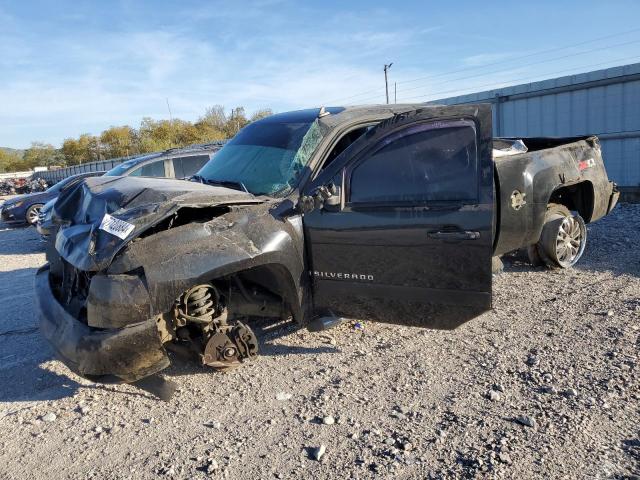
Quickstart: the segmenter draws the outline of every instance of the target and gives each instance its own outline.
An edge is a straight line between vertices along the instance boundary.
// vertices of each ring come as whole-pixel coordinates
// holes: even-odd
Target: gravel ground
[[[289,325],[257,325],[263,354],[257,361],[230,373],[216,373],[176,358],[166,373],[180,388],[167,404],[129,386],[97,386],[70,373],[62,363],[56,361],[35,328],[32,279],[36,270],[45,260],[34,228],[10,229],[0,227],[0,417],[0,478],[187,478],[474,478],[640,478],[640,394],[638,368],[640,341],[640,205],[620,205],[612,215],[589,227],[589,245],[578,267],[567,271],[536,270],[514,258],[506,259],[505,273],[495,276],[494,310],[452,332],[420,330],[367,322],[346,324],[327,333],[312,334]],[[325,453],[316,461],[321,445]]]

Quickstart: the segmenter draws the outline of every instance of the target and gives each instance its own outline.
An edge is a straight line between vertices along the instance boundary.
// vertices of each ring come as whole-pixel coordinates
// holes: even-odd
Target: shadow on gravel
[[[87,387],[78,383],[69,377],[61,375],[43,368],[38,364],[30,363],[17,364],[14,370],[10,368],[0,370],[0,403],[9,403],[19,401],[49,401],[62,399],[74,395],[78,389]]]
[[[334,346],[324,346],[314,347],[278,344],[274,344],[272,341],[296,334],[301,328],[291,321],[273,323],[273,321],[265,319],[248,322],[258,339],[259,347],[258,356],[312,355],[330,353],[340,353],[339,348]],[[175,376],[199,374],[225,374],[229,373],[214,370],[210,367],[201,365],[196,357],[169,350],[171,365],[167,370],[163,371],[168,377]]]
[[[622,445],[623,451],[632,458],[638,467],[640,472],[640,439],[632,439],[628,440],[623,440]]]
[[[603,247],[599,245],[588,245],[583,256],[571,269],[587,272],[591,271],[606,272],[610,272],[616,275],[627,275],[640,276],[640,256],[632,250],[621,245],[613,244],[605,252]],[[552,271],[545,266],[535,267],[530,264],[524,253],[517,252],[515,253],[507,254],[501,257],[504,265],[504,271],[509,272],[539,272],[543,273]]]
[[[43,252],[45,248],[45,244],[40,239],[39,235],[33,226],[9,226],[0,222],[0,255],[22,254]]]
[[[632,204],[619,204],[611,214],[595,222],[588,225],[587,245],[583,256],[573,268],[585,272],[593,271],[604,272],[610,272],[616,275],[632,275],[640,278],[640,257],[638,248],[640,235],[640,205]],[[506,271],[517,272],[537,271],[544,272],[550,271],[545,267],[533,267],[529,262],[525,251],[520,251],[504,255],[502,258]]]

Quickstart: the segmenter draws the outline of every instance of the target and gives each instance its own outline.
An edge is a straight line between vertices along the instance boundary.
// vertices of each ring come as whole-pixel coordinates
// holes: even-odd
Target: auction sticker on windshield
[[[135,226],[127,222],[116,218],[109,215],[110,214],[105,214],[103,218],[99,228],[120,238],[124,241],[133,230],[134,230]]]

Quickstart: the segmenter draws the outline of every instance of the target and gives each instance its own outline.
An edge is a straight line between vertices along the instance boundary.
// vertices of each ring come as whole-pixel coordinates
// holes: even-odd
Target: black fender
[[[150,298],[150,316],[168,312],[178,297],[186,290],[195,285],[208,282],[237,273],[261,270],[266,274],[266,287],[284,300],[296,321],[303,323],[305,298],[308,283],[304,277],[304,265],[302,233],[294,220],[278,218],[270,213],[265,205],[251,208],[239,208],[207,222],[194,222],[154,234],[131,243],[114,261],[108,270],[109,274],[127,273],[142,269]]]

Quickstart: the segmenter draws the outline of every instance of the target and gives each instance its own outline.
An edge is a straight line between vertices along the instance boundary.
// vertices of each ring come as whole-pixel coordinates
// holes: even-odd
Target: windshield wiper
[[[199,182],[214,186],[221,186],[245,192],[250,193],[249,191],[243,183],[238,181],[209,179],[204,177],[200,175],[193,175],[189,180]]]

